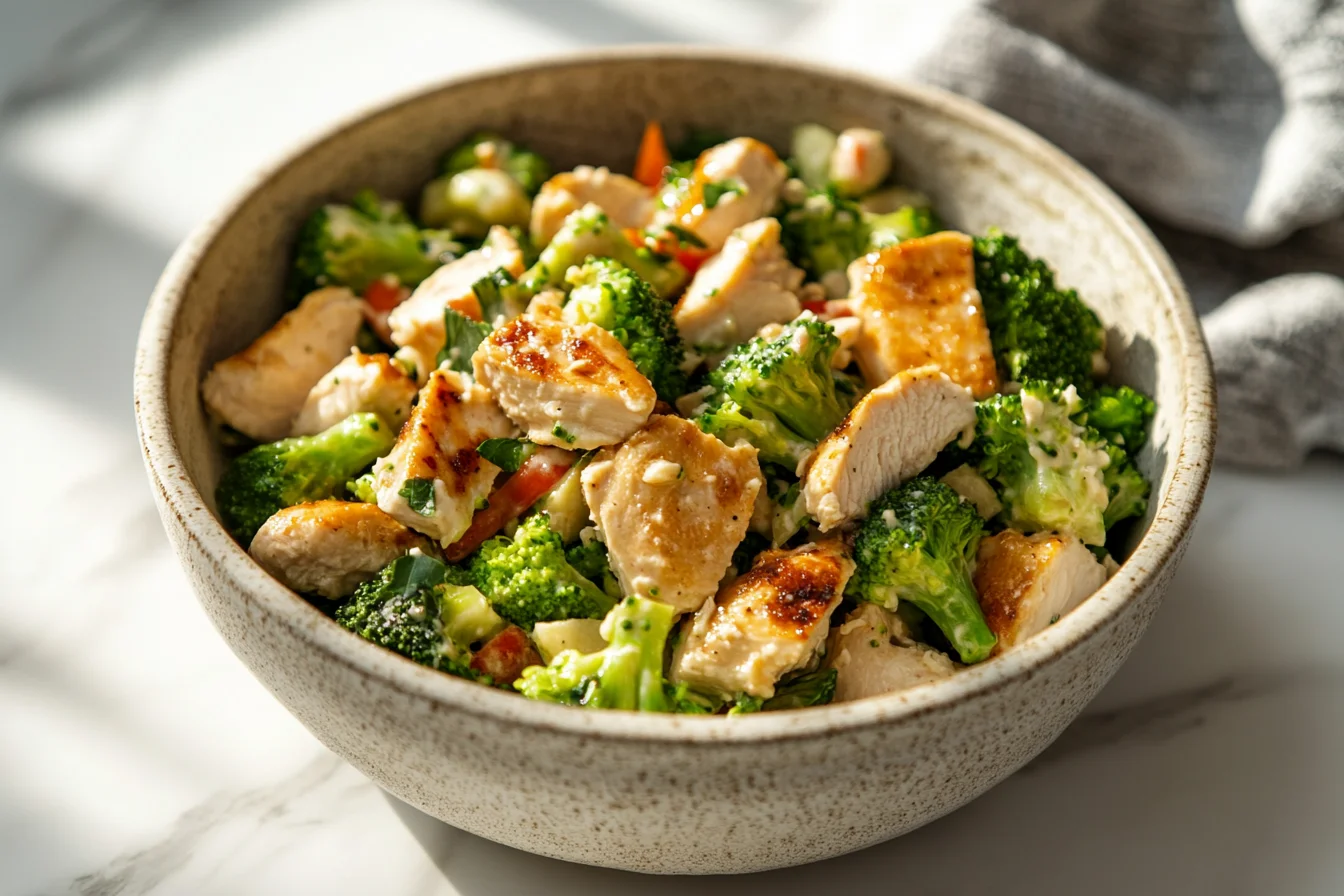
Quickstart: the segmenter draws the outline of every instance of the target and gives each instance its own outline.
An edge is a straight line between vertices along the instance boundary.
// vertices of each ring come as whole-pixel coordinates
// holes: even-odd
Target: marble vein
[[[1085,712],[1044,752],[1025,767],[1023,773],[1037,772],[1050,765],[1088,752],[1134,744],[1160,744],[1205,726],[1212,714],[1241,703],[1272,698],[1287,691],[1302,689],[1336,690],[1344,686],[1344,666],[1306,666],[1301,668],[1227,675],[1201,684],[1126,704],[1109,710]]]
[[[160,840],[144,848],[119,856],[105,867],[78,877],[68,886],[51,892],[75,892],[85,896],[117,896],[121,894],[146,894],[167,883],[195,857],[205,841],[217,835],[224,823],[248,825],[253,829],[252,837],[265,837],[275,832],[273,823],[284,818],[293,802],[328,783],[346,765],[337,757],[324,751],[282,784],[237,792],[217,794],[181,815]]]

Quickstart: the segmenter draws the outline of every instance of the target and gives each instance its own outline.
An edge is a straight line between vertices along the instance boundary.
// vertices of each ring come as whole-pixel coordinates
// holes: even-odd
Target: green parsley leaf
[[[399,491],[399,495],[405,499],[412,510],[422,516],[429,517],[435,514],[435,492],[433,479],[408,479]]]
[[[445,308],[444,317],[446,338],[444,348],[440,351],[436,360],[439,366],[447,362],[452,370],[469,374],[472,370],[471,358],[480,344],[491,333],[491,327],[484,323],[473,321],[451,308]]]
[[[535,452],[537,446],[532,442],[515,438],[490,438],[478,445],[476,450],[480,456],[499,467],[506,472],[512,473],[517,471],[525,460]]]
[[[763,710],[765,701],[761,698],[754,697],[746,694],[740,694],[737,698],[733,706],[728,710],[728,715],[732,716],[755,713]]]
[[[516,279],[507,269],[499,267],[473,283],[472,289],[482,309],[482,318],[485,323],[493,328],[494,323],[500,316],[511,317],[520,312],[525,303]]]
[[[734,180],[725,180],[706,183],[703,188],[704,206],[708,209],[715,208],[725,195],[732,194],[741,194],[745,192],[741,184]]]
[[[667,232],[673,235],[678,241],[680,245],[698,248],[706,248],[707,244],[693,232],[676,224],[668,224],[665,228]]]

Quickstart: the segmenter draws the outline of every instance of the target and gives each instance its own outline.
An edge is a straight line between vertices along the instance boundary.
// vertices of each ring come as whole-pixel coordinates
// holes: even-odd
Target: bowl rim
[[[567,734],[656,743],[757,743],[815,737],[839,731],[911,720],[991,693],[1030,676],[1056,658],[1096,637],[1176,560],[1191,529],[1211,470],[1216,424],[1212,367],[1194,309],[1170,258],[1138,216],[1091,172],[1039,135],[976,102],[941,89],[874,76],[766,52],[708,48],[635,45],[550,55],[434,81],[378,100],[289,145],[255,171],[175,251],[151,295],[138,338],[134,377],[135,415],[144,460],[164,516],[174,514],[182,532],[223,575],[235,599],[250,602],[331,661],[443,709]],[[1099,591],[1058,623],[1012,651],[939,682],[896,693],[822,707],[730,718],[609,711],[593,712],[532,701],[416,665],[345,630],[268,574],[229,536],[185,471],[169,409],[168,363],[180,312],[202,257],[231,219],[283,172],[319,146],[342,138],[351,129],[442,91],[527,72],[554,71],[606,62],[629,63],[654,60],[692,60],[802,71],[835,84],[883,92],[962,121],[1040,160],[1055,176],[1089,199],[1112,227],[1136,248],[1154,280],[1164,287],[1163,309],[1171,316],[1180,349],[1184,407],[1175,443],[1167,447],[1173,475],[1149,526],[1127,560]]]

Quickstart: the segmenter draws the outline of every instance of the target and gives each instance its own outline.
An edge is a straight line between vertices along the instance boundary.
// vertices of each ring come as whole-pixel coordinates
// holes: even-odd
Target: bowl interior
[[[345,124],[267,172],[183,249],[166,276],[149,314],[160,314],[158,339],[157,369],[147,371],[158,407],[141,409],[142,416],[166,413],[184,484],[209,506],[223,460],[197,396],[201,377],[211,364],[245,346],[281,314],[290,250],[299,225],[316,206],[368,186],[413,202],[443,151],[472,130],[494,129],[533,146],[560,171],[585,162],[628,172],[645,121],[659,119],[673,140],[692,127],[755,136],[785,150],[793,125],[812,120],[837,128],[860,124],[886,133],[902,182],[927,193],[948,225],[977,234],[994,225],[1021,237],[1025,247],[1054,265],[1063,284],[1077,288],[1107,323],[1113,378],[1153,394],[1159,404],[1152,438],[1138,461],[1155,485],[1148,516],[1132,529],[1131,550],[1158,516],[1171,528],[1163,537],[1174,544],[1193,516],[1210,458],[1212,415],[1207,361],[1193,314],[1167,259],[1135,217],[1089,175],[1038,139],[971,103],[933,91],[901,87],[771,60],[662,51],[585,57],[489,74],[419,94]],[[1186,481],[1173,491],[1181,466],[1176,457],[1184,458]]]

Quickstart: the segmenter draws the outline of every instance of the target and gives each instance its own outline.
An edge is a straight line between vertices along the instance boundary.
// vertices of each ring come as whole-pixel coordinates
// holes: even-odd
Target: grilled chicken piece
[[[483,341],[472,360],[476,379],[490,389],[507,415],[526,431],[527,438],[536,443],[581,450],[611,445],[624,439],[643,426],[657,401],[651,383],[634,367],[625,350],[611,333],[594,324],[568,325],[555,321],[524,316],[504,324]]]
[[[658,415],[618,448],[603,449],[581,474],[585,498],[609,552],[612,569],[626,594],[638,594],[670,605],[682,613],[699,609],[715,592],[732,559],[732,553],[745,535],[763,480],[753,446],[730,447],[683,418]]]
[[[480,456],[475,447],[488,438],[513,436],[516,430],[494,403],[488,390],[456,371],[438,369],[432,373],[389,455],[375,462],[373,469],[378,506],[402,523],[447,545],[456,541],[466,531],[478,506],[487,498],[500,468]]]
[[[504,227],[492,227],[483,246],[441,267],[419,284],[409,298],[390,312],[388,322],[393,342],[403,350],[397,354],[415,363],[419,383],[423,384],[437,365],[437,355],[445,344],[444,309],[451,307],[473,320],[481,320],[482,310],[471,286],[500,267],[516,278],[524,272],[524,261],[522,252],[513,236]]]
[[[243,351],[216,364],[205,377],[202,387],[203,400],[211,413],[236,430],[264,443],[289,436],[291,425],[314,385],[351,350],[363,318],[365,304],[346,288],[330,287],[314,291]]]
[[[269,518],[258,531],[249,548],[250,555],[274,577],[293,590],[332,599],[348,596],[362,583],[371,579],[384,566],[415,548],[431,551],[431,543],[372,504],[323,499],[282,509]]]
[[[870,503],[883,493],[920,472],[934,460],[940,450],[960,434],[975,427],[975,405],[966,389],[956,384],[935,367],[903,371],[864,396],[831,434],[824,438],[806,464],[802,493],[806,509],[824,532],[864,515]]]
[[[986,621],[998,640],[993,655],[997,655],[1047,628],[1097,590],[1107,579],[1107,569],[1077,537],[1044,533],[1028,536],[1009,528],[994,536],[982,540],[978,551],[974,582]]]
[[[826,663],[837,672],[834,702],[843,702],[895,692],[949,677],[956,671],[956,664],[942,652],[911,640],[908,628],[898,616],[874,604],[862,603],[831,634],[827,644]]]
[[[699,269],[674,311],[674,319],[684,340],[704,355],[720,353],[752,336],[765,324],[790,322],[802,311],[797,295],[805,273],[790,263],[780,243],[780,224],[775,218],[761,218],[738,228],[728,239],[722,250]]]
[[[682,636],[671,664],[671,679],[707,692],[731,696],[743,693],[760,698],[773,697],[776,683],[783,675],[810,665],[826,638],[830,618],[855,567],[839,540],[801,546],[795,550],[763,553],[749,571],[724,585],[716,597],[683,623]]]
[[[559,230],[568,215],[589,203],[597,204],[618,228],[644,228],[650,223],[654,210],[654,199],[647,188],[632,178],[611,172],[605,167],[580,166],[571,171],[555,175],[544,184],[533,201],[530,224],[530,237],[538,248],[544,248]]]
[[[787,167],[770,147],[752,138],[741,137],[708,149],[698,159],[690,179],[690,186],[675,209],[655,217],[663,222],[678,225],[694,233],[713,253],[722,248],[735,229],[770,214],[777,202],[781,188],[787,176]]]
[[[417,389],[415,382],[385,354],[366,354],[354,350],[320,379],[310,391],[292,427],[291,435],[312,435],[327,429],[354,413],[374,412],[394,427],[399,427],[409,415]]]
[[[964,234],[949,231],[902,242],[854,261],[849,267],[850,303],[863,328],[854,350],[861,371],[871,386],[881,384],[900,371],[932,364],[940,368],[956,383],[969,389],[977,400],[998,392],[998,377],[981,299],[975,285],[972,240]]]

